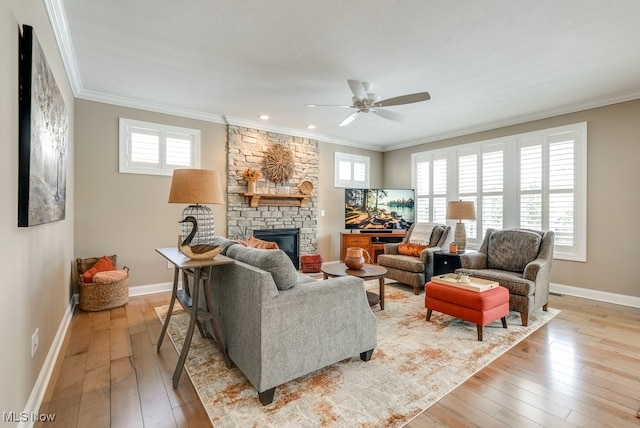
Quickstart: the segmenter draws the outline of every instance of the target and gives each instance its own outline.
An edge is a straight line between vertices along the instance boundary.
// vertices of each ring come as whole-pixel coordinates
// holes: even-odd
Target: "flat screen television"
[[[358,229],[363,232],[381,232],[386,231],[391,232],[395,229],[407,229],[415,222],[415,193],[413,189],[394,189],[386,188],[372,189],[346,188],[345,193],[345,229]]]

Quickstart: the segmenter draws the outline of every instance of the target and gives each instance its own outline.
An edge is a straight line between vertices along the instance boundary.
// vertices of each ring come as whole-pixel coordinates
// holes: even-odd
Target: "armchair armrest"
[[[399,254],[398,249],[400,243],[387,243],[383,245],[384,250],[384,254],[391,254],[395,255]]]
[[[549,260],[540,258],[534,260],[526,265],[523,274],[523,278],[529,280],[533,281],[537,283],[541,281],[549,282],[549,275],[550,265]],[[545,276],[544,278],[541,276]]]
[[[461,253],[460,257],[462,268],[469,269],[486,269],[486,262],[487,258],[485,253],[479,252],[472,252],[474,253],[462,254]]]
[[[432,257],[432,253],[441,250],[441,247],[440,247],[434,246],[436,247],[429,247],[423,250],[420,254],[420,258],[422,262],[426,265],[429,260],[430,257]]]

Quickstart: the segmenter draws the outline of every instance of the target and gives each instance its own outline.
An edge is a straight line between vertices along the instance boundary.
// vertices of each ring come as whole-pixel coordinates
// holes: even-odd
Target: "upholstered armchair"
[[[475,277],[496,281],[509,290],[510,298],[510,310],[520,312],[522,325],[528,326],[528,316],[541,307],[546,312],[548,303],[550,276],[553,256],[555,235],[553,231],[542,232],[525,229],[516,229],[504,230],[488,229],[479,251],[460,255],[462,268],[456,270],[456,273],[466,272]]]
[[[377,263],[387,269],[386,277],[411,286],[417,296],[424,287],[426,280],[430,279],[433,274],[433,252],[438,251],[449,241],[451,227],[443,224],[431,223],[414,223],[401,243],[390,243],[384,245],[384,254],[380,254],[377,258]]]

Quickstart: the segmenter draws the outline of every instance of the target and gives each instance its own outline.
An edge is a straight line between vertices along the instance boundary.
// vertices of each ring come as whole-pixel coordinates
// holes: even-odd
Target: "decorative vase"
[[[352,270],[358,270],[363,268],[365,261],[363,254],[363,249],[358,247],[350,247],[346,249],[346,254],[344,262],[347,267]]]
[[[247,193],[253,194],[256,193],[256,182],[254,181],[248,180],[247,183]]]

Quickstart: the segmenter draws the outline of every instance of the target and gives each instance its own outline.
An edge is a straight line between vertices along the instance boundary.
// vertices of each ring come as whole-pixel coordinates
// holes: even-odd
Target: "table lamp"
[[[174,169],[172,178],[168,203],[184,203],[191,204],[182,211],[183,219],[189,216],[195,217],[197,222],[197,232],[190,244],[210,244],[214,235],[214,218],[212,210],[201,204],[223,204],[223,200],[218,173],[210,170],[196,169]],[[191,223],[182,223],[182,230],[183,240],[191,231]]]
[[[454,240],[458,248],[458,252],[464,252],[466,245],[466,230],[465,225],[461,220],[476,219],[475,209],[473,201],[461,201],[449,201],[447,204],[446,218],[458,220],[458,222],[455,229]]]

